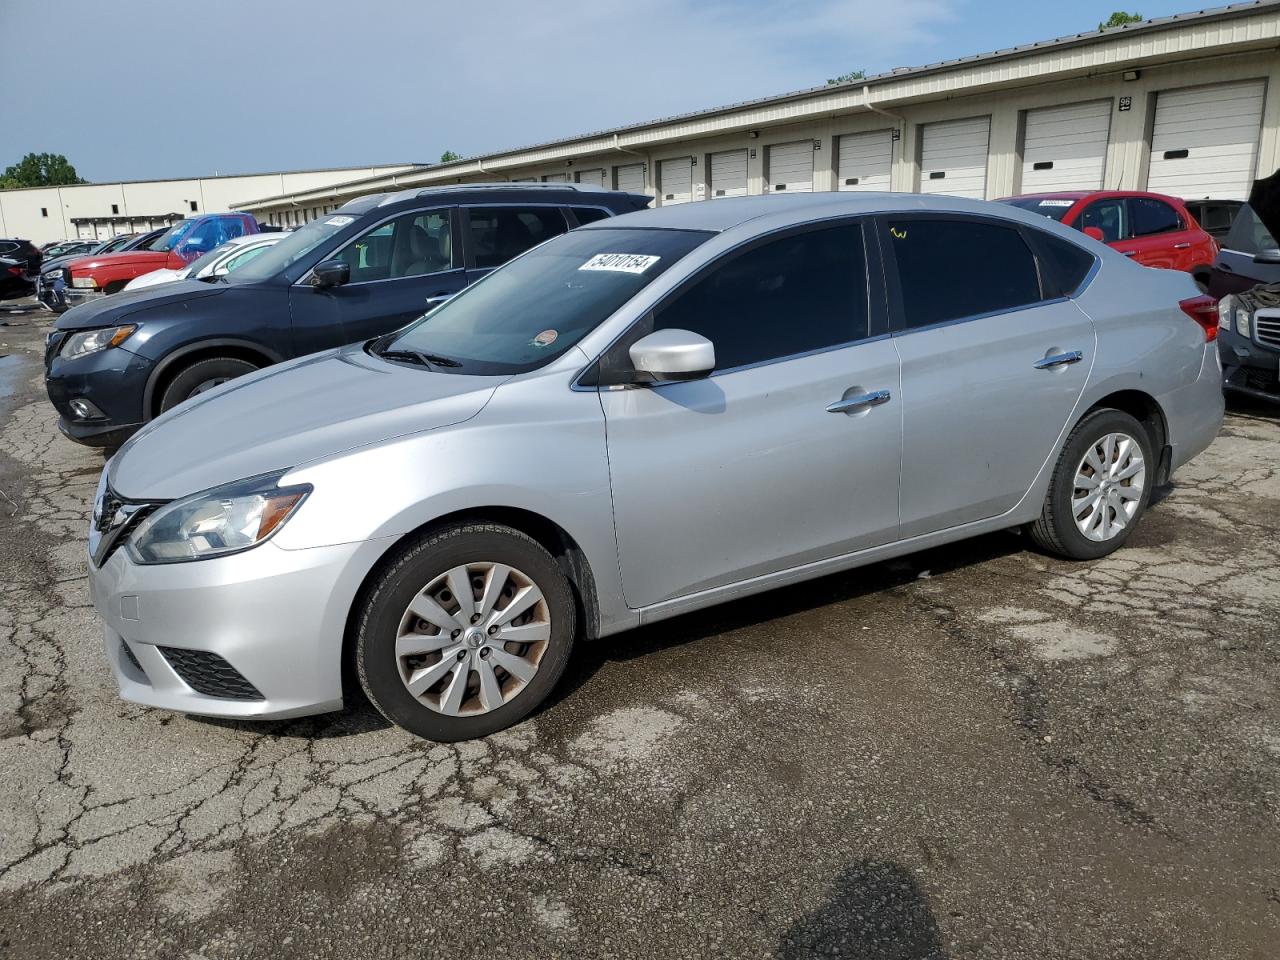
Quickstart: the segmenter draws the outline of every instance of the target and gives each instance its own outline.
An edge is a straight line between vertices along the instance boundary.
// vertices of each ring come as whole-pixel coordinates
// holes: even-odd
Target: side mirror
[[[1253,258],[1253,263],[1268,265],[1280,265],[1280,249],[1273,248],[1260,250]]]
[[[629,348],[629,355],[637,375],[637,382],[658,383],[694,380],[707,376],[714,370],[716,361],[714,347],[708,339],[690,331],[678,329],[667,329],[654,332],[640,339]]]
[[[348,283],[350,278],[350,265],[342,260],[326,260],[315,265],[312,270],[313,276],[312,284],[319,289],[326,289],[336,287]]]
[[[1103,231],[1097,227],[1090,226],[1084,228],[1083,231],[1086,235],[1100,242],[1105,242],[1105,237]]]

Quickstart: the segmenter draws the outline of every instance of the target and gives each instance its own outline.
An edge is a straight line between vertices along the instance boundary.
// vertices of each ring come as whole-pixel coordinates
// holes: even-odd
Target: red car
[[[69,304],[73,305],[87,299],[121,290],[133,278],[162,268],[179,269],[231,238],[260,232],[257,222],[251,215],[236,213],[208,214],[179,221],[148,246],[127,252],[106,254],[72,261],[67,268],[66,296]]]
[[[1206,288],[1219,245],[1197,222],[1180,199],[1156,193],[1129,191],[1073,191],[1026,195],[1004,199],[1003,202],[1043,215],[1086,233],[1146,266],[1180,270],[1190,273]]]

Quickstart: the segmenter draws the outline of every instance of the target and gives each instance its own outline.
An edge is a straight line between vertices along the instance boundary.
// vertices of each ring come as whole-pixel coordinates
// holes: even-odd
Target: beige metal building
[[[650,193],[658,205],[749,194],[827,190],[896,190],[995,198],[1021,192],[1064,189],[1149,189],[1189,198],[1244,198],[1254,177],[1280,168],[1280,0],[1258,0],[944,62],[616,129],[317,189],[298,189],[265,199],[242,198],[238,206],[274,223],[299,224],[361,194],[417,186],[493,180],[569,180]]]
[[[0,191],[0,236],[25,238],[38,245],[61,238],[108,238],[119,233],[153,229],[198,212],[228,212],[232,203],[301,190],[311,190],[415,168],[409,164],[343,168],[261,174],[17,189]]]

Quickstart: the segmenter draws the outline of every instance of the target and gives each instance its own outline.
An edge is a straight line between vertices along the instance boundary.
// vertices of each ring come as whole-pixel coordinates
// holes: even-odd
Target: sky
[[[90,181],[105,181],[436,161],[445,149],[469,156],[814,86],[855,68],[874,73],[898,66],[916,66],[1093,29],[1123,0],[676,0],[592,0],[588,4],[477,0],[452,4],[406,0],[0,0],[0,90],[9,91],[0,107],[0,170],[28,152],[62,152]],[[1195,2],[1129,2],[1127,9],[1151,18],[1199,8]]]

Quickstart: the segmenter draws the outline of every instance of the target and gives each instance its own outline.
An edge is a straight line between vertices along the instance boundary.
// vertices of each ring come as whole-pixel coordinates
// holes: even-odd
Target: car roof
[[[942,195],[878,192],[821,192],[789,195],[778,194],[720,199],[666,206],[630,213],[619,219],[601,220],[577,229],[658,228],[723,232],[754,221],[761,230],[783,227],[791,223],[803,223],[827,217],[920,212],[969,213],[1038,224],[1043,218],[1011,206],[994,202]]]
[[[371,209],[411,203],[423,198],[439,199],[459,203],[539,202],[548,204],[617,206],[625,199],[632,204],[650,201],[648,196],[569,182],[541,183],[500,182],[496,183],[473,183],[417,188],[387,193],[371,194],[348,201],[337,209],[345,213],[364,213]]]
[[[1031,199],[1068,199],[1076,201],[1088,199],[1098,199],[1132,197],[1147,197],[1181,204],[1186,202],[1182,198],[1152,191],[1124,190],[1094,190],[1090,191],[1052,191],[1020,194],[1000,199],[1004,201]]]

